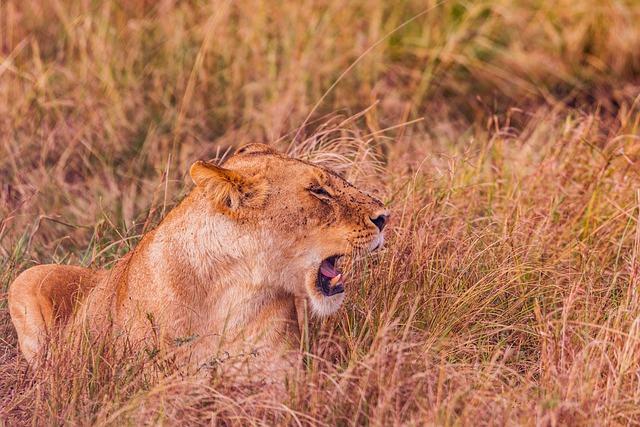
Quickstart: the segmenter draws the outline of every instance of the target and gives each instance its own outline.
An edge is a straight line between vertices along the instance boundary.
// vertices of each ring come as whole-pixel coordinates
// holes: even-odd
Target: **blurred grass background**
[[[33,378],[18,355],[4,297],[0,301],[0,417],[8,423],[223,423],[431,424],[625,424],[640,421],[638,263],[640,187],[640,5],[636,0],[355,1],[50,1],[0,1],[0,291],[22,270],[38,262],[78,263],[98,267],[111,265],[188,190],[187,167],[194,159],[220,157],[230,148],[249,142],[268,142],[290,152],[317,159],[327,152],[336,153],[357,183],[382,195],[394,215],[387,250],[357,277],[345,308],[334,318],[315,324],[311,350],[319,359],[293,382],[285,410],[254,389],[225,389],[224,384],[192,385],[185,379],[140,377],[135,369],[109,367],[97,380],[81,369]],[[354,62],[358,61],[331,91],[327,91]]]

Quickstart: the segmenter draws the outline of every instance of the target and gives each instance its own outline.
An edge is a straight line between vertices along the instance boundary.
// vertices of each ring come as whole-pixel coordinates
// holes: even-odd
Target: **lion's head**
[[[343,301],[345,288],[342,275],[337,264],[342,256],[377,250],[383,243],[383,230],[390,215],[380,201],[364,193],[330,170],[308,162],[283,155],[264,144],[250,144],[241,148],[220,166],[200,161],[191,166],[190,174],[196,185],[215,208],[216,212],[226,215],[253,239],[274,265],[266,266],[273,279],[271,283],[299,296],[308,295],[313,311],[319,315],[327,315],[336,311]]]

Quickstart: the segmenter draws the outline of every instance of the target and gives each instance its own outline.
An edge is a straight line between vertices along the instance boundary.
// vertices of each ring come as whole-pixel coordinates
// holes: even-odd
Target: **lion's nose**
[[[383,230],[388,220],[389,216],[390,215],[387,212],[383,213],[377,214],[373,216],[370,216],[370,219],[377,228],[381,231]]]

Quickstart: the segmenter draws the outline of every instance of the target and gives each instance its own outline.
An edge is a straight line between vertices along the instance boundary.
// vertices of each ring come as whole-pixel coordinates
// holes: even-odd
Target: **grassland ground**
[[[6,424],[186,424],[423,425],[623,425],[640,423],[640,28],[640,4],[633,0],[378,1],[368,0],[189,2],[84,2],[0,1],[0,420]],[[307,348],[310,363],[289,382],[286,396],[273,396],[249,379],[236,384],[215,377],[205,384],[157,365],[141,354],[115,360],[108,347],[55,348],[50,368],[34,375],[20,356],[6,305],[6,287],[21,271],[37,263],[70,263],[107,268],[136,244],[186,192],[190,184],[186,172],[193,159],[222,158],[229,149],[253,141],[271,143],[284,151],[332,166],[383,199],[393,214],[384,251],[360,264],[350,279],[346,304],[333,318],[312,321]]]

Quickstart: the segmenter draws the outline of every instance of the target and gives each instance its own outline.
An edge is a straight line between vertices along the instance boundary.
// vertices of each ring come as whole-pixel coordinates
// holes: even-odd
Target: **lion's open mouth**
[[[344,292],[344,286],[342,274],[336,267],[336,263],[340,256],[341,255],[335,255],[323,260],[318,270],[317,279],[317,286],[320,292],[326,297],[342,293]]]

